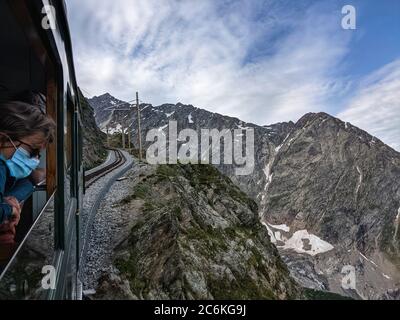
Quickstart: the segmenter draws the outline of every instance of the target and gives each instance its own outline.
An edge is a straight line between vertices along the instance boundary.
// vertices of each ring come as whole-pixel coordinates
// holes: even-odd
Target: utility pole
[[[110,142],[109,139],[110,141],[109,134],[109,128],[108,124],[106,128],[107,136],[107,147],[110,147]]]
[[[128,131],[128,149],[130,153],[131,147],[131,131],[132,125],[128,126],[127,133]]]
[[[140,93],[136,92],[136,99],[137,113],[138,131],[138,135],[139,153],[139,159],[141,162],[142,158],[142,148],[141,131],[141,120],[140,109],[139,98],[139,94]]]
[[[125,129],[123,124],[121,121],[122,131],[122,146],[124,150],[125,148]]]

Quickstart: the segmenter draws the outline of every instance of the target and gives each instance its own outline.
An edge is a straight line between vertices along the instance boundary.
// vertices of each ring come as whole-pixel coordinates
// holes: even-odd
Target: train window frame
[[[65,208],[65,226],[69,226],[72,219],[74,219],[77,207],[78,192],[77,183],[77,177],[78,173],[76,157],[77,152],[75,147],[76,141],[76,127],[77,117],[75,104],[69,87],[68,86],[66,98],[66,106],[64,114],[65,118],[64,123],[65,124],[64,131],[64,150],[66,151],[64,156],[65,166],[65,171],[64,197],[68,197],[69,207]]]
[[[45,81],[43,90],[39,90],[46,95],[46,113],[56,122],[58,118],[58,86],[59,82],[55,76],[56,72],[57,60],[43,41],[35,27],[35,24],[24,7],[22,7],[20,1],[10,2],[3,3],[10,10],[4,14],[9,14],[10,18],[18,27],[23,32],[29,54],[29,61],[34,55],[41,67],[39,72],[43,72],[43,77]],[[40,191],[46,193],[46,197],[44,203],[37,209],[37,213],[34,217],[33,206],[33,194],[26,202],[27,207],[23,210],[30,210],[32,216],[29,225],[24,226],[24,230],[17,234],[17,242],[12,254],[3,266],[0,276],[0,282],[11,266],[25,245],[27,240],[43,215],[45,211],[52,207],[57,189],[57,138],[53,143],[48,145],[45,152],[46,156],[46,160],[45,164],[46,170],[45,184],[39,187]],[[53,234],[55,239],[56,210],[53,210],[51,215]],[[33,72],[30,68],[28,71],[30,82],[25,91],[32,91],[31,72]],[[53,255],[56,254],[57,248],[53,240]],[[58,136],[58,129],[56,126],[56,136]],[[35,73],[39,70],[36,68]]]
[[[30,266],[31,261],[37,262],[38,258],[31,255],[31,251],[38,253],[38,250],[30,250],[30,244],[35,245],[43,242],[49,245],[46,255],[50,259],[40,265],[52,265],[56,270],[57,283],[56,288],[44,292],[40,288],[40,283],[34,282],[35,288],[29,288],[29,292],[33,294],[33,299],[60,299],[66,297],[73,298],[80,297],[78,284],[79,264],[79,211],[83,181],[83,173],[81,163],[82,150],[80,145],[82,138],[79,100],[77,96],[77,89],[66,10],[64,1],[58,2],[51,2],[56,8],[56,26],[54,30],[41,28],[43,1],[7,0],[2,3],[7,3],[18,22],[18,25],[24,29],[27,38],[37,46],[33,49],[40,57],[42,63],[46,68],[46,106],[47,112],[56,122],[56,142],[48,146],[47,153],[49,159],[46,165],[46,189],[49,201],[38,217],[6,268],[0,276],[0,294],[6,292],[7,297],[23,299],[29,296],[15,296],[9,289],[10,280],[19,282],[34,274],[36,276],[42,274],[30,268],[28,273],[20,271]],[[65,198],[66,189],[64,184],[66,172],[65,167],[64,151],[65,144],[64,127],[66,120],[65,112],[68,88],[71,100],[75,107],[73,127],[76,131],[72,142],[80,144],[73,146],[73,162],[79,175],[73,175],[76,195],[71,195],[71,201]],[[43,234],[46,234],[48,241],[41,241]],[[23,260],[28,252],[29,261]]]
[[[73,134],[73,130],[75,114],[75,109],[74,104],[72,100],[70,91],[68,88],[67,93],[66,101],[65,128],[64,135],[65,135],[64,139],[65,143],[65,166],[66,170],[72,174],[73,166],[73,145],[74,143],[73,138],[74,138]]]

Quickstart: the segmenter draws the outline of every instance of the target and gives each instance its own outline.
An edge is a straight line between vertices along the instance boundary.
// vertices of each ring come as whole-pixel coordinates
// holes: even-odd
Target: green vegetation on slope
[[[181,299],[291,299],[300,297],[300,291],[291,278],[275,247],[270,243],[266,229],[258,222],[257,205],[242,192],[226,177],[219,173],[214,167],[205,165],[160,165],[133,187],[130,195],[121,201],[122,210],[128,210],[132,204],[136,210],[140,203],[140,217],[132,229],[126,246],[119,253],[115,263],[117,267],[129,281],[131,291],[139,298],[150,299],[154,298]]]

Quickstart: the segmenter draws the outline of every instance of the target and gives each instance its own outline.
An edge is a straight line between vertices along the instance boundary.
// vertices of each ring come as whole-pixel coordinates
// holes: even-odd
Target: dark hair
[[[43,112],[40,107],[30,104],[18,101],[10,101],[12,102],[0,103],[0,133],[6,134],[13,140],[19,140],[36,133],[43,133],[46,139],[49,143],[53,142],[55,135],[55,131],[56,125],[52,118]],[[0,140],[4,140],[1,136]]]

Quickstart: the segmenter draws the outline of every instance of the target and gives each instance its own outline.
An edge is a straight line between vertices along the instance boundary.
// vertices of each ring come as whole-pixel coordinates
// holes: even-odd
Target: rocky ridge
[[[126,185],[131,187],[130,194],[112,207],[119,212],[131,213],[130,222],[119,230],[118,244],[114,250],[114,273],[106,274],[101,278],[95,299],[105,299],[114,296],[124,299],[294,299],[303,297],[302,291],[291,278],[274,245],[271,244],[266,230],[258,220],[257,205],[234,185],[229,179],[210,166],[179,165],[173,166],[164,165],[156,167],[142,167],[140,172],[132,172],[128,175]]]

